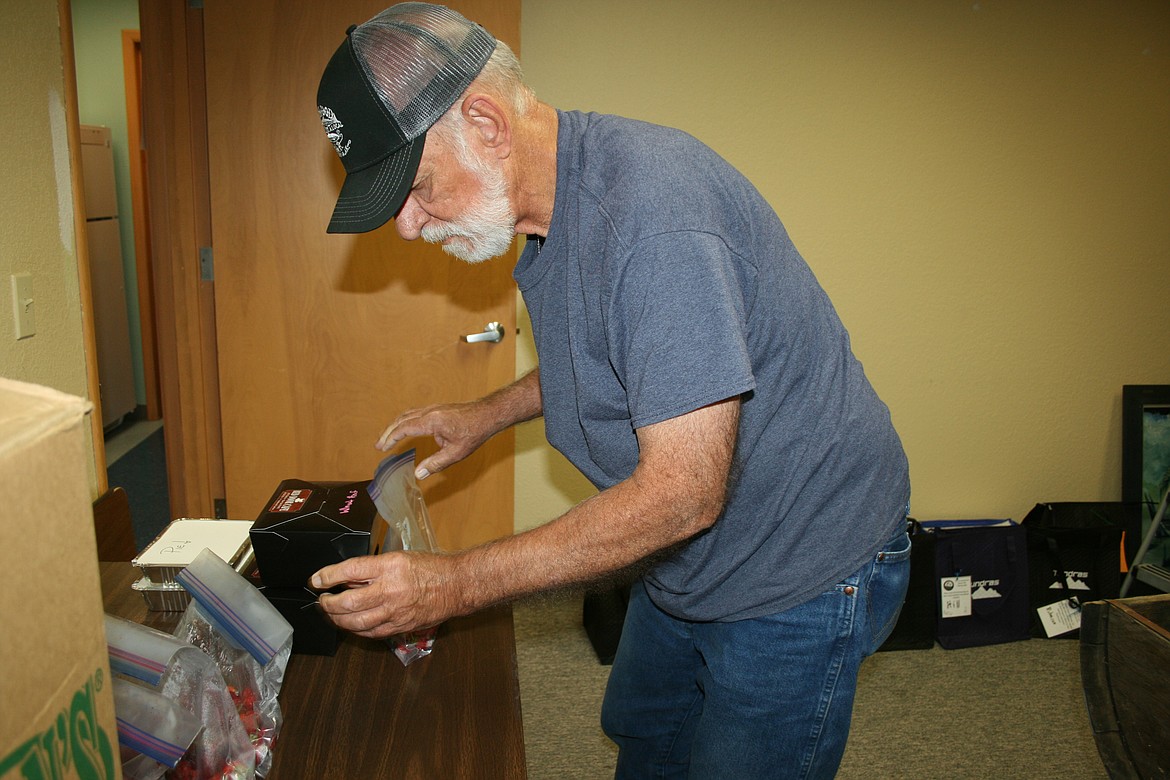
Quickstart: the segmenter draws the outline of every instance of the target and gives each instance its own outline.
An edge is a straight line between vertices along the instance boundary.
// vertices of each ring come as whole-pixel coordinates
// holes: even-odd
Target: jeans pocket
[[[867,614],[871,643],[870,653],[877,650],[893,630],[905,599],[909,581],[911,546],[909,537],[904,533],[900,533],[888,542],[875,557],[870,576],[867,601]]]

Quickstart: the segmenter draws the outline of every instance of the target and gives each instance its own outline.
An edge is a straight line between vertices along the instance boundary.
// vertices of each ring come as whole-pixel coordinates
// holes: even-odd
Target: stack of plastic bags
[[[172,635],[109,615],[105,616],[124,777],[128,780],[241,780],[265,776],[272,764],[272,750],[282,722],[278,696],[292,645],[292,627],[253,585],[212,552],[205,550],[176,577],[193,598]]]

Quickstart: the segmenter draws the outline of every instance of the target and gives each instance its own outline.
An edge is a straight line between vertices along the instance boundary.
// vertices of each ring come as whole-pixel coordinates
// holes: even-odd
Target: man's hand
[[[329,589],[339,585],[348,586],[348,590],[339,594],[322,593],[319,599],[320,607],[338,627],[368,638],[385,638],[401,633],[432,627],[460,613],[454,589],[449,586],[453,568],[451,556],[417,552],[394,552],[373,556],[356,557],[321,569],[311,579],[312,588]]]
[[[374,446],[385,452],[407,437],[431,436],[441,448],[436,453],[420,462],[416,469],[416,478],[421,480],[467,457],[493,435],[516,423],[535,418],[541,414],[542,403],[540,394],[539,373],[537,368],[513,383],[479,400],[468,403],[434,405],[405,412],[386,428]]]
[[[423,479],[467,457],[499,430],[488,408],[480,402],[436,405],[406,411],[385,429],[375,445],[380,451],[386,451],[405,438],[425,436],[431,436],[440,447],[438,451],[418,464],[416,470],[416,478]]]

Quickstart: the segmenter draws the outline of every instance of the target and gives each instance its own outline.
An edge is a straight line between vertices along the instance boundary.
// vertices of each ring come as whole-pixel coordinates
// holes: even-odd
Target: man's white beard
[[[504,254],[513,246],[516,220],[507,193],[502,172],[474,158],[461,134],[455,133],[458,139],[453,145],[462,164],[476,176],[480,185],[480,196],[457,220],[424,226],[421,230],[422,239],[431,243],[442,243],[443,251],[468,263],[478,263]]]

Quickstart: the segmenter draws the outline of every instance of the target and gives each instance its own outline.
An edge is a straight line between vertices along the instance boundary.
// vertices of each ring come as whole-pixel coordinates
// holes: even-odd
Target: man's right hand
[[[467,403],[434,405],[405,411],[382,433],[375,446],[382,451],[386,451],[405,438],[431,436],[439,446],[439,450],[418,464],[416,470],[416,478],[421,480],[467,457],[499,430],[486,403],[479,401]]]

